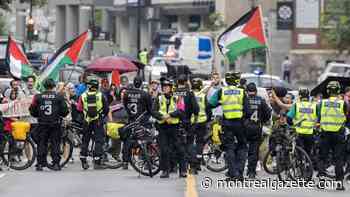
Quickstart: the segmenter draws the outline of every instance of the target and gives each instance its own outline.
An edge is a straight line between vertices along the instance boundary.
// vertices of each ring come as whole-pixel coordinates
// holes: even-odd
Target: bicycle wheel
[[[285,177],[287,177],[293,180],[298,180],[302,179],[308,181],[312,179],[313,173],[313,165],[311,160],[308,154],[301,147],[297,146],[295,146],[295,148],[294,152],[290,153],[289,154],[288,164],[286,167],[282,172],[278,174],[279,178],[279,179],[283,180],[283,174],[285,174],[284,178]]]
[[[60,167],[63,168],[69,161],[72,157],[73,151],[73,147],[74,149],[73,143],[68,137],[64,137],[60,145],[60,154],[61,158],[60,163]],[[49,143],[48,154],[47,159],[48,163],[47,167],[50,169],[54,168],[53,167],[53,162],[51,154],[51,148]]]
[[[143,149],[140,147],[136,147],[132,149],[132,155],[130,163],[133,168],[139,173],[145,176],[149,176],[152,177],[159,173],[160,171],[159,160],[160,156],[158,147],[156,144],[152,143],[145,146],[147,148]]]
[[[224,152],[220,149],[219,145],[215,145],[210,142],[212,141],[209,141],[208,145],[207,143],[207,149],[203,151],[203,158],[206,164],[206,168],[211,171],[214,172],[222,172],[228,169],[228,167],[226,164],[225,156]]]
[[[279,174],[278,173],[276,165],[276,159],[275,157],[271,155],[272,151],[270,149],[265,156],[263,162],[263,167],[266,173],[273,175]]]
[[[2,158],[2,162],[3,164],[8,166],[12,169],[17,170],[24,170],[32,166],[35,161],[37,155],[37,151],[34,144],[33,140],[29,137],[25,140],[21,141],[12,140],[6,142],[4,148],[4,155]]]

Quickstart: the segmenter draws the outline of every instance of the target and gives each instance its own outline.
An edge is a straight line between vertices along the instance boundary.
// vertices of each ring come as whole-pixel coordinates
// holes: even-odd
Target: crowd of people
[[[106,142],[105,123],[114,122],[126,124],[134,121],[142,115],[146,114],[143,120],[144,124],[148,124],[151,117],[156,120],[155,126],[159,133],[158,140],[160,151],[160,178],[169,178],[169,173],[178,171],[180,178],[186,177],[188,169],[193,174],[197,174],[201,170],[202,154],[208,132],[208,125],[215,117],[220,117],[223,130],[222,139],[223,149],[226,153],[225,157],[228,168],[226,175],[228,180],[244,180],[245,163],[248,162],[246,176],[252,179],[256,178],[256,171],[263,134],[263,126],[270,124],[271,120],[277,120],[278,126],[285,125],[304,119],[301,124],[296,126],[297,138],[297,145],[302,146],[309,155],[314,144],[315,127],[319,127],[322,132],[318,171],[321,178],[326,171],[324,162],[330,151],[334,153],[336,180],[343,181],[345,172],[343,167],[349,160],[349,155],[345,141],[345,129],[348,125],[350,93],[350,88],[346,88],[345,94],[340,94],[340,84],[335,81],[329,83],[327,87],[327,93],[330,97],[326,99],[319,95],[311,99],[308,88],[300,88],[298,100],[291,94],[285,94],[282,98],[272,89],[268,98],[258,97],[258,89],[254,83],[245,84],[240,78],[240,72],[226,72],[224,85],[219,74],[214,72],[211,76],[211,84],[205,88],[202,80],[198,78],[192,79],[185,75],[180,75],[175,81],[163,78],[159,81],[154,80],[149,83],[148,87],[144,87],[142,78],[136,76],[132,84],[110,85],[107,79],[100,80],[92,76],[83,75],[79,84],[65,83],[61,82],[57,84],[49,78],[44,82],[45,92],[39,93],[34,89],[35,77],[29,77],[26,81],[26,88],[22,90],[17,80],[11,81],[11,87],[4,92],[3,103],[28,96],[34,96],[29,110],[32,117],[36,118],[37,122],[32,123],[36,125],[38,152],[36,169],[41,172],[47,164],[46,158],[49,140],[56,143],[52,144],[53,170],[60,170],[60,152],[59,147],[61,128],[61,119],[69,115],[71,121],[81,123],[83,128],[80,158],[83,170],[90,168],[87,160],[89,143],[92,137],[95,141],[94,154],[94,169],[105,169],[103,161],[103,147]],[[123,168],[127,170],[131,155],[130,142],[127,140],[113,139],[111,149],[114,158],[123,163]],[[343,184],[339,189],[344,190]]]

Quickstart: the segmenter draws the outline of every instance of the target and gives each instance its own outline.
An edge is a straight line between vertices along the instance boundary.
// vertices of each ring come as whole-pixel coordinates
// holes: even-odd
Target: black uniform
[[[193,146],[193,142],[194,134],[192,131],[191,126],[191,119],[192,115],[197,116],[198,116],[200,110],[195,95],[188,87],[184,86],[179,86],[181,87],[177,87],[174,93],[174,96],[178,98],[178,102],[182,100],[183,104],[184,102],[185,109],[184,113],[181,115],[183,116],[181,119],[182,124],[180,126],[180,132],[182,132],[181,136],[182,140],[186,145],[186,162],[193,163],[197,162],[192,159]],[[172,161],[172,165],[175,164],[175,161]]]
[[[134,121],[141,115],[145,112],[147,112],[144,117],[141,121],[147,126],[150,115],[152,115],[153,114],[152,109],[152,101],[151,97],[148,93],[143,90],[134,88],[129,88],[126,92],[123,98],[123,103],[127,112],[129,119],[128,123],[129,122],[133,122]],[[131,158],[131,143],[127,138],[123,143],[123,150],[122,148],[123,156],[123,162],[129,162]]]
[[[68,115],[69,111],[63,96],[60,95],[53,91],[47,91],[45,92],[34,96],[32,103],[29,109],[32,116],[38,118],[38,154],[37,161],[39,165],[46,166],[47,162],[46,157],[47,157],[48,145],[49,139],[52,146],[52,150],[53,164],[59,164],[60,160],[60,141],[62,133],[61,126],[61,118]]]
[[[262,132],[262,127],[263,123],[267,122],[271,117],[271,110],[264,99],[259,96],[247,96],[248,108],[246,111],[244,119],[244,124],[248,146],[248,170],[247,174],[256,175],[256,168],[258,160],[259,148],[261,142]]]

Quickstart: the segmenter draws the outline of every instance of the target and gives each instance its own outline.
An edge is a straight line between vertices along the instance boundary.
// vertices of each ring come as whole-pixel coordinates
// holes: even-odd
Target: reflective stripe
[[[82,96],[83,105],[83,109],[84,117],[87,122],[91,122],[98,119],[100,116],[100,112],[101,112],[103,107],[102,94],[101,92],[85,92]],[[98,115],[95,117],[89,117],[87,112],[89,107],[96,107],[96,108]],[[95,95],[96,97],[96,103],[88,103],[88,99],[87,101],[88,96],[93,96]]]
[[[228,86],[222,88],[222,92],[220,102],[223,110],[224,116],[227,119],[239,119],[243,117],[243,107],[244,91],[243,89],[235,87],[236,86]]]
[[[195,96],[200,109],[199,111],[197,123],[203,123],[207,121],[206,108],[205,102],[206,96],[205,94],[199,92],[195,92]],[[194,123],[195,119],[195,117],[193,114],[191,118],[191,123]]]
[[[340,99],[335,97],[331,97],[331,98],[324,100],[322,100],[321,105],[321,118],[320,122],[322,130],[330,132],[339,132],[344,124],[346,120],[346,117],[344,113],[344,101]]]
[[[167,109],[167,99],[164,95],[160,95],[159,98],[159,104],[160,108],[159,112],[164,116],[164,115],[168,115],[173,112],[176,111],[176,103],[175,101],[176,97],[171,97],[168,112]],[[179,118],[171,118],[169,123],[167,124],[179,124],[180,120]],[[158,121],[159,124],[165,124],[165,121],[161,120],[163,121]]]
[[[300,134],[313,134],[313,129],[315,124],[317,120],[317,116],[316,112],[317,104],[313,102],[303,101],[296,103],[296,114],[294,120],[296,122],[305,119],[301,124],[299,127],[297,124],[296,128],[296,132]]]

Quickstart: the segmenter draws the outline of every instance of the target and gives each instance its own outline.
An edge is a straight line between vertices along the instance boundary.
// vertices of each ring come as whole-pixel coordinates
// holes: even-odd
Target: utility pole
[[[92,60],[93,56],[94,45],[95,31],[96,30],[95,25],[95,5],[93,4],[91,4],[91,20],[90,18],[91,22],[90,24],[91,32],[91,37],[90,52],[90,60]]]
[[[256,60],[256,50],[254,49],[252,49],[252,62],[254,63]],[[251,0],[251,9],[253,10],[256,6],[256,0]]]
[[[141,49],[141,12],[140,14],[141,10],[141,0],[138,0],[137,3],[137,17],[136,15],[137,19],[137,52],[138,54]]]
[[[30,0],[30,4],[29,17],[27,29],[28,35],[27,33],[28,39],[29,49],[31,52],[32,48],[32,41],[34,34],[34,21],[32,16],[33,6],[33,0]]]

